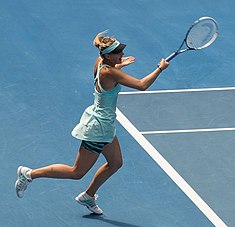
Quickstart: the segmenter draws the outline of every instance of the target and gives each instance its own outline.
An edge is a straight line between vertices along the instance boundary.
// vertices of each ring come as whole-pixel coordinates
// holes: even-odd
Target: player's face
[[[122,51],[123,52],[112,54],[110,54],[110,61],[115,64],[120,64],[123,56],[124,56],[124,52]]]

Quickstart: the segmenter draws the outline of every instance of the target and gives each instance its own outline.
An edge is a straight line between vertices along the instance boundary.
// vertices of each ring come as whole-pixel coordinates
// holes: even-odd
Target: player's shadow
[[[139,227],[139,226],[123,222],[118,221],[105,218],[105,216],[104,215],[90,214],[88,215],[84,215],[83,218],[91,219],[95,219],[103,222],[111,224],[115,226],[126,227]]]

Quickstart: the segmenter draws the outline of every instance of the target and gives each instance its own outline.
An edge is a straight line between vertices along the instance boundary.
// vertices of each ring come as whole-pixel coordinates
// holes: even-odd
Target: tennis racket
[[[214,42],[218,35],[218,25],[216,21],[213,18],[209,17],[202,17],[200,18],[194,22],[188,30],[184,39],[178,50],[174,52],[165,59],[168,62],[172,60],[173,58],[182,53],[186,52],[190,50],[199,50],[205,48],[209,46]]]

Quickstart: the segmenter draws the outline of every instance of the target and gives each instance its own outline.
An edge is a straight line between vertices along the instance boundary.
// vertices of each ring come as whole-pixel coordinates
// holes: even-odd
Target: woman
[[[105,31],[97,35],[94,40],[94,45],[100,50],[100,55],[97,59],[94,67],[95,85],[95,93],[94,104],[85,110],[78,125],[72,131],[73,136],[81,140],[81,145],[77,157],[73,166],[61,164],[55,164],[37,169],[32,169],[20,166],[17,171],[18,178],[15,185],[17,197],[22,198],[27,187],[34,179],[42,177],[52,178],[81,179],[92,167],[98,158],[101,152],[107,161],[104,165],[99,168],[89,186],[86,190],[80,194],[75,198],[77,202],[85,206],[94,213],[101,214],[104,212],[94,203],[97,197],[95,193],[104,182],[122,166],[122,156],[118,139],[116,135],[115,126],[116,113],[115,113],[118,94],[122,85],[140,90],[146,90],[156,79],[163,70],[168,67],[168,62],[162,59],[156,69],[140,80],[127,74],[120,69],[130,64],[134,63],[135,59],[132,57],[123,58],[123,51],[126,45],[121,43],[113,37],[104,37]]]

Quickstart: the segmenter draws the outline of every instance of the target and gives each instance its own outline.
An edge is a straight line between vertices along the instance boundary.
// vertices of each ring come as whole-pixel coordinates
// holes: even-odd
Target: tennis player
[[[116,135],[115,125],[116,113],[115,113],[118,94],[122,85],[140,90],[146,90],[157,78],[162,71],[167,68],[169,63],[162,59],[157,67],[150,73],[141,79],[137,79],[121,70],[121,68],[135,62],[135,57],[124,57],[123,49],[127,46],[121,43],[113,37],[104,36],[105,32],[101,32],[94,38],[94,45],[99,49],[100,55],[97,59],[94,68],[94,91],[95,89],[94,103],[85,110],[78,125],[73,129],[72,134],[74,137],[81,140],[81,145],[77,157],[73,166],[61,164],[55,164],[36,169],[31,169],[27,167],[20,166],[17,171],[17,179],[15,185],[16,193],[19,198],[22,198],[27,187],[34,179],[44,177],[49,178],[80,179],[89,171],[96,161],[102,152],[107,162],[98,169],[93,179],[87,189],[75,198],[78,203],[84,205],[92,212],[96,214],[102,214],[103,212],[95,202],[97,197],[96,193],[100,186],[123,165],[122,156],[118,139]]]

